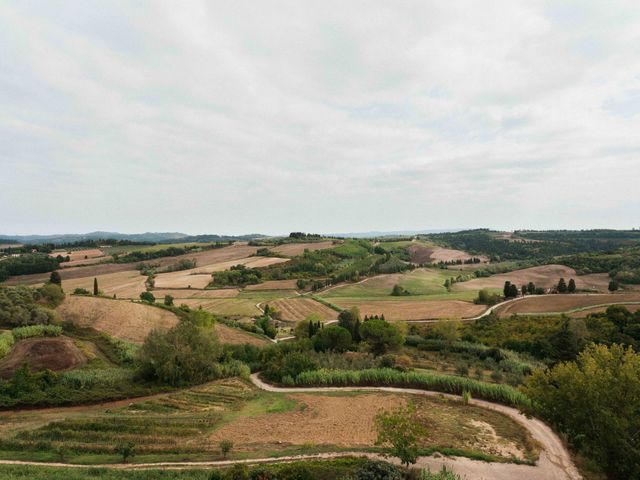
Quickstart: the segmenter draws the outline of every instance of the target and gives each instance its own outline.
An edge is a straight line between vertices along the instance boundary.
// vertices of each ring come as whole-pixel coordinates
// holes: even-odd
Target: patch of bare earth
[[[406,404],[406,400],[399,396],[382,396],[377,394],[340,397],[323,396],[307,394],[294,394],[288,396],[297,401],[298,405],[294,411],[241,418],[215,431],[211,437],[212,442],[228,439],[234,442],[238,451],[250,450],[267,445],[330,445],[346,447],[368,447],[374,444],[376,437],[373,420],[382,407],[393,408]]]
[[[467,252],[459,250],[438,247],[433,249],[433,251],[431,254],[431,262],[441,262],[457,261],[459,260],[464,261],[475,257],[480,259],[484,263],[488,262],[488,258],[484,256],[480,255],[472,255]]]
[[[374,301],[343,298],[332,298],[332,302],[343,308],[350,308],[357,305],[362,316],[384,315],[386,320],[395,321],[410,320],[408,321],[448,318],[454,319],[469,318],[476,316],[483,312],[487,307],[460,300],[428,300],[422,301],[416,300],[412,301],[394,300],[378,300]]]
[[[268,249],[272,251],[284,255],[292,257],[295,256],[302,255],[305,250],[313,251],[326,249],[334,247],[333,241],[323,241],[321,242],[297,243],[286,244],[274,247]]]
[[[281,299],[273,301],[265,302],[281,311],[283,321],[297,322],[303,320],[309,315],[313,313],[318,314],[325,321],[337,319],[338,312],[310,298],[293,298],[289,299]]]
[[[507,317],[513,314],[538,313],[551,313],[564,312],[580,308],[598,305],[611,304],[629,302],[640,302],[640,292],[635,293],[617,294],[562,294],[538,296],[532,296],[507,304],[496,309],[496,313],[501,317]]]
[[[568,282],[570,278],[574,279],[578,289],[587,289],[606,290],[608,282],[602,274],[598,274],[582,276],[578,276],[575,270],[567,266],[554,264],[527,268],[483,278],[474,279],[467,282],[458,283],[454,285],[454,291],[458,291],[479,290],[485,288],[503,289],[505,281],[509,281],[519,287],[532,281],[537,287],[550,288],[556,285],[561,277]]]
[[[93,286],[94,278],[97,278],[99,290],[106,295],[111,296],[115,295],[119,298],[131,298],[138,299],[140,293],[146,290],[145,283],[146,277],[140,274],[139,270],[131,270],[101,275],[94,277],[87,277],[74,279],[64,280],[62,286],[66,293],[71,293],[77,288],[83,288],[89,292],[93,292]]]
[[[220,323],[219,322],[215,324],[215,330],[218,335],[220,342],[224,344],[248,344],[258,346],[262,346],[268,343],[267,339],[262,339],[254,336],[247,333]]]
[[[136,343],[142,343],[150,331],[154,329],[169,329],[178,323],[178,318],[171,312],[154,307],[122,300],[114,300],[91,297],[67,296],[62,305],[56,309],[64,321],[68,321],[80,326],[93,328],[106,333],[112,336]]]
[[[17,342],[12,349],[0,362],[0,378],[8,378],[25,362],[31,371],[39,371],[45,369],[56,371],[63,371],[79,367],[85,364],[87,359],[81,350],[74,344],[73,340],[63,336],[51,338],[31,338]]]

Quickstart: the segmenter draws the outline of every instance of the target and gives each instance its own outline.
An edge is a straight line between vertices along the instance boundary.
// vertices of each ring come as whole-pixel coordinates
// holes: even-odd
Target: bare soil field
[[[474,303],[458,300],[387,300],[373,300],[342,298],[332,298],[331,301],[342,308],[358,307],[362,316],[380,315],[384,314],[386,320],[392,321],[415,320],[426,320],[446,318],[454,319],[469,318],[481,314],[487,306],[472,304]]]
[[[64,256],[69,256],[71,262],[86,259],[90,259],[97,258],[106,256],[101,250],[96,248],[91,249],[75,250],[57,250],[51,253],[50,256],[55,257],[58,255]]]
[[[256,306],[256,302],[250,299],[228,298],[196,299],[181,299],[175,304],[185,304],[194,309],[202,307],[204,309],[214,314],[223,315],[238,316],[253,317],[262,313]]]
[[[139,298],[139,294],[146,290],[145,285],[146,277],[142,275],[136,270],[129,270],[120,272],[96,276],[97,277],[87,277],[67,280],[63,280],[62,287],[68,295],[73,292],[75,288],[83,288],[93,293],[93,286],[94,278],[97,278],[99,288],[105,295],[112,296],[115,294],[118,298]]]
[[[444,248],[440,247],[430,247],[420,244],[416,244],[408,247],[409,255],[410,253],[411,262],[418,264],[444,262],[461,260],[463,261],[474,257],[478,258],[484,263],[488,263],[488,258],[481,255],[472,255],[464,251]]]
[[[556,285],[560,278],[564,278],[568,282],[570,278],[574,278],[578,289],[591,289],[601,291],[606,291],[609,280],[606,274],[595,274],[582,276],[578,276],[574,269],[561,265],[554,264],[528,268],[491,276],[492,277],[480,278],[460,283],[454,285],[453,290],[458,291],[479,290],[485,288],[502,289],[506,280],[519,286],[532,282],[538,287],[550,288]]]
[[[226,344],[248,344],[258,346],[262,346],[269,343],[266,339],[262,339],[242,331],[217,322],[215,325],[215,330],[221,343]]]
[[[412,263],[420,264],[429,263],[431,262],[431,256],[434,250],[434,247],[428,247],[424,245],[420,244],[410,245],[407,249],[410,255],[410,259]]]
[[[213,289],[209,290],[201,289],[164,289],[156,287],[152,292],[157,299],[161,299],[166,295],[170,295],[174,297],[174,299],[181,299],[198,298],[202,299],[215,298],[232,298],[238,296],[239,290],[235,288]]]
[[[134,264],[99,264],[97,265],[83,266],[64,268],[59,270],[62,280],[67,280],[90,277],[92,278],[101,275],[126,271],[130,271],[134,269]],[[3,283],[6,285],[18,285],[22,284],[31,285],[46,282],[49,278],[51,273],[40,273],[27,275],[13,276]]]
[[[262,451],[297,445],[332,446],[343,448],[369,448],[374,446],[376,439],[374,418],[382,409],[392,409],[405,405],[409,399],[406,395],[373,393],[351,394],[314,394],[300,393],[286,395],[286,400],[298,403],[292,411],[239,417],[225,424],[210,436],[211,443],[215,444],[224,439],[233,440],[236,450],[242,452]],[[437,446],[453,446],[505,457],[515,456],[522,459],[532,446],[524,429],[514,421],[499,413],[437,399],[419,398],[410,398],[417,406],[419,422],[427,426],[428,436],[419,440],[422,447]]]
[[[601,307],[595,307],[569,313],[568,316],[572,318],[584,318],[590,314],[595,313],[603,313],[607,310],[608,306],[603,306]],[[635,304],[625,304],[621,305],[627,308],[631,312],[637,312],[640,308],[640,302]]]
[[[110,261],[114,257],[108,256],[104,256],[102,257],[98,257],[86,259],[82,259],[70,261],[61,263],[60,265],[61,269],[74,267],[85,265],[94,265]]]
[[[297,289],[296,280],[272,280],[270,281],[266,281],[260,284],[253,285],[249,285],[244,289],[247,291],[274,290],[293,290]]]
[[[67,296],[62,305],[56,309],[64,321],[69,321],[80,326],[91,327],[115,337],[141,344],[152,329],[169,329],[178,323],[178,318],[171,312],[154,307],[122,300],[113,300],[93,297]]]
[[[284,255],[292,257],[295,256],[302,255],[305,250],[313,251],[326,249],[334,247],[333,241],[324,241],[322,242],[298,243],[286,244],[275,247],[269,247],[269,250]]]
[[[310,298],[290,298],[266,302],[269,306],[274,307],[281,311],[283,321],[298,322],[305,319],[309,315],[313,313],[319,314],[322,319],[326,321],[337,319],[338,312]]]
[[[31,371],[37,371],[45,369],[49,369],[57,372],[76,368],[85,364],[87,359],[80,349],[74,344],[73,340],[67,337],[62,336],[53,338],[29,338],[16,343],[13,348],[0,362],[0,378],[9,378],[24,362],[28,365]]]
[[[507,317],[513,314],[538,313],[551,313],[564,312],[575,309],[592,306],[625,302],[640,302],[640,292],[635,293],[619,294],[562,294],[538,296],[531,296],[499,307],[494,311],[501,317]]]
[[[241,264],[249,268],[259,268],[289,261],[289,259],[276,257],[249,257],[201,266],[191,269],[167,273],[161,273],[156,276],[155,285],[159,288],[188,288],[189,284],[193,288],[205,288],[212,280],[211,274],[215,272],[227,270],[233,266]]]

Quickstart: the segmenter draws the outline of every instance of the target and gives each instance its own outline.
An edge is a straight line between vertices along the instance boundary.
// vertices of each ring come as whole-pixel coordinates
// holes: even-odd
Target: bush
[[[54,308],[60,305],[63,301],[65,297],[64,291],[62,289],[59,285],[53,283],[49,283],[38,289],[39,298],[46,303],[49,308]]]
[[[53,337],[61,335],[63,331],[62,327],[55,325],[32,325],[30,326],[18,327],[13,329],[11,333],[16,341],[32,337]]]
[[[83,288],[75,288],[73,292],[74,295],[90,295],[90,293],[87,289]]]
[[[329,351],[344,352],[351,346],[352,340],[351,332],[344,328],[336,325],[332,325],[318,331],[312,339],[315,351]]]
[[[11,332],[2,332],[0,335],[0,359],[6,355],[11,349],[14,343],[14,338]]]
[[[145,291],[140,294],[140,299],[145,302],[150,303],[155,303],[155,297],[151,292]]]
[[[395,466],[387,462],[368,460],[357,473],[357,480],[401,480],[403,477],[400,470]]]

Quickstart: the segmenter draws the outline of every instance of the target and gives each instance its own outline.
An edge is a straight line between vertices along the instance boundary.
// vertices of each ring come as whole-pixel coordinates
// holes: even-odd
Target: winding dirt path
[[[516,409],[482,400],[471,399],[472,404],[505,414],[522,424],[542,447],[539,459],[535,466],[477,461],[462,457],[420,457],[415,467],[428,468],[436,472],[444,466],[463,476],[467,480],[511,480],[519,478],[529,480],[582,480],[581,476],[574,465],[568,452],[559,438],[550,428],[538,419],[526,417]],[[177,470],[199,468],[221,467],[237,464],[257,464],[278,463],[312,459],[326,459],[350,456],[365,456],[372,459],[382,459],[398,464],[396,459],[386,458],[381,455],[367,452],[340,452],[308,455],[289,456],[202,462],[172,462],[84,465],[53,462],[44,462],[9,460],[0,460],[0,465],[22,465],[56,467],[85,468],[136,469],[146,470],[155,469]],[[259,379],[258,374],[252,374],[251,381],[260,389],[271,392],[292,393],[351,391],[375,391],[428,396],[441,396],[459,400],[460,396],[425,390],[389,387],[334,387],[280,388],[266,383]],[[101,406],[130,402],[130,399],[102,404]]]

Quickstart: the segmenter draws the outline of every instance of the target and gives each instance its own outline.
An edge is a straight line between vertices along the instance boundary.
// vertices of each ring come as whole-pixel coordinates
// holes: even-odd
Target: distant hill
[[[352,238],[370,238],[385,237],[408,236],[423,234],[446,233],[452,233],[464,230],[465,229],[428,229],[424,230],[416,230],[394,231],[375,231],[363,232],[341,233],[329,233],[325,235],[329,237]]]
[[[71,243],[86,240],[92,240],[109,239],[139,242],[167,243],[180,242],[205,242],[247,240],[266,237],[264,235],[254,234],[235,236],[215,235],[217,234],[190,235],[178,232],[150,232],[135,234],[125,234],[117,232],[96,231],[82,234],[26,235],[0,235],[0,243],[16,243],[33,244],[52,243],[56,244]]]

